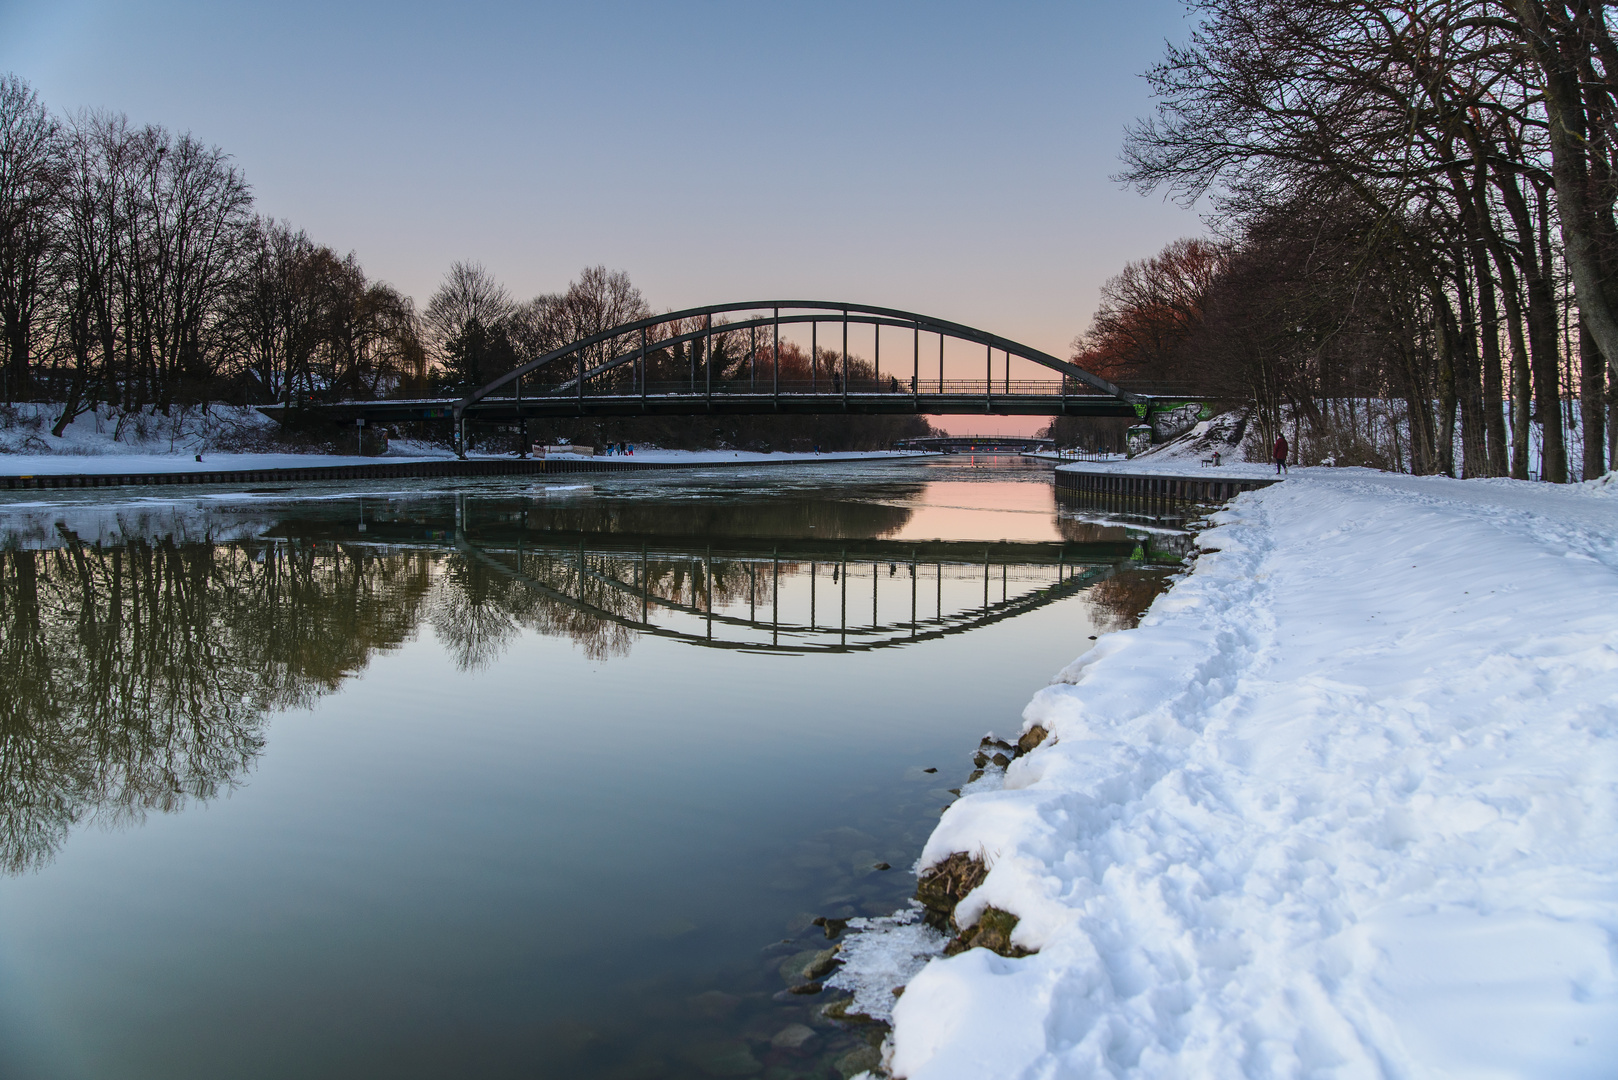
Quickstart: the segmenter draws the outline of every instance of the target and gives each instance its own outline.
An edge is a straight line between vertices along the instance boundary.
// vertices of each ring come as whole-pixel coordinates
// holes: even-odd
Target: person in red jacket
[[[1287,468],[1287,458],[1289,450],[1289,445],[1283,434],[1279,434],[1273,446],[1273,459],[1276,465],[1276,471],[1278,475],[1283,474]]]

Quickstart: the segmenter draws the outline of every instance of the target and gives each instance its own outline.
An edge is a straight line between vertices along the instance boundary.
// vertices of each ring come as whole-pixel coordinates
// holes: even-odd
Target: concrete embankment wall
[[[1214,505],[1225,501],[1244,491],[1256,490],[1277,483],[1279,479],[1183,476],[1067,468],[1058,468],[1055,473],[1055,486],[1059,491],[1109,501],[1131,502],[1143,505]]]

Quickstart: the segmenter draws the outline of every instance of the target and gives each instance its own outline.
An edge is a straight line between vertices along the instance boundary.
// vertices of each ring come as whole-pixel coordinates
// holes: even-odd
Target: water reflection
[[[463,671],[487,667],[525,630],[569,639],[594,660],[626,656],[643,634],[706,648],[789,653],[860,651],[917,645],[1010,619],[1087,588],[1121,626],[1150,601],[1154,581],[1118,573],[1119,568],[1175,559],[1160,537],[1064,519],[1061,542],[889,541],[909,520],[904,506],[812,496],[758,504],[652,503],[594,500],[565,505],[529,493],[481,499],[452,496],[319,508],[301,506],[231,523],[252,536],[216,542],[174,535],[173,519],[123,518],[88,541],[66,525],[12,535],[0,558],[0,811],[0,865],[13,874],[47,864],[74,824],[92,814],[104,822],[127,823],[234,787],[263,747],[266,714],[306,706],[427,625]]]

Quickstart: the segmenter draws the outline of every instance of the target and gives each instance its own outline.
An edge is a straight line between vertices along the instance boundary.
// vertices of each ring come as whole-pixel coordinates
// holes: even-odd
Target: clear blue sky
[[[1101,282],[1125,262],[1202,228],[1193,213],[1113,184],[1122,127],[1151,107],[1140,73],[1188,28],[1178,0],[999,3],[409,3],[0,0],[0,67],[27,78],[56,111],[100,107],[195,134],[234,155],[253,185],[261,212],[288,219],[423,302],[452,259],[480,259],[520,297],[559,289],[588,263],[627,270],[657,309],[766,295],[861,300],[955,318],[1060,354],[1089,321]]]

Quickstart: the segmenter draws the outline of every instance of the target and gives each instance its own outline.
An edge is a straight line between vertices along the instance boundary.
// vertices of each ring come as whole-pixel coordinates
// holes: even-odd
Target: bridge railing
[[[912,379],[909,375],[850,379],[845,389],[841,379],[828,374],[815,378],[773,379],[766,369],[754,375],[707,383],[700,372],[695,378],[657,379],[644,380],[622,377],[586,379],[582,397],[661,396],[816,395],[835,396],[846,393],[852,396],[888,395],[895,396],[1036,396],[1105,397],[1109,395],[1072,380],[1050,379]],[[577,396],[581,392],[576,382],[571,380],[559,385],[522,387],[520,396],[527,399]],[[520,395],[515,382],[484,399],[510,401]]]

